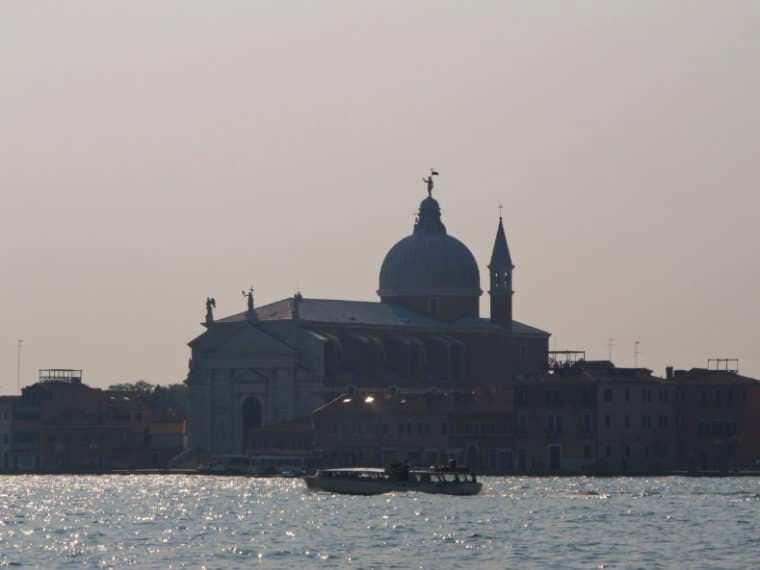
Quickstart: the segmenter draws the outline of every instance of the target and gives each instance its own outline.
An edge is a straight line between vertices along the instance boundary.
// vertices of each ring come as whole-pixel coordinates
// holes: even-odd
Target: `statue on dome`
[[[213,312],[213,308],[215,308],[215,299],[207,297],[206,302],[206,323],[209,324],[213,322],[214,320]]]
[[[433,176],[438,176],[439,174],[438,172],[431,168],[431,173],[429,177],[425,178],[423,178],[423,183],[424,181],[427,185],[427,190],[430,198],[431,196],[432,198],[432,192],[434,185]]]

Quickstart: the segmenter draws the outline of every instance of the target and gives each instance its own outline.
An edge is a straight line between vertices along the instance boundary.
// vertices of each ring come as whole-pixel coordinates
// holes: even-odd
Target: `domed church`
[[[305,298],[300,294],[256,308],[252,290],[246,293],[247,310],[224,318],[213,318],[214,299],[207,299],[206,331],[189,343],[192,353],[187,381],[190,399],[189,444],[199,454],[237,454],[249,450],[255,430],[303,417],[342,393],[415,393],[470,391],[476,388],[507,387],[517,380],[541,374],[546,369],[549,333],[512,319],[512,280],[514,267],[500,216],[489,266],[490,318],[480,318],[480,272],[476,259],[466,245],[447,233],[438,201],[432,197],[433,173],[426,180],[429,195],[422,200],[412,233],[394,244],[383,259],[379,277],[379,303]]]

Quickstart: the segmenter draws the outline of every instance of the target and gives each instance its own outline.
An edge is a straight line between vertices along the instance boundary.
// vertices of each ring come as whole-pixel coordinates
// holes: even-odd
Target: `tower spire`
[[[514,267],[508,247],[501,212],[503,206],[499,206],[500,213],[496,236],[489,265],[490,281],[490,291],[491,311],[490,318],[491,322],[501,325],[510,330],[512,325],[512,274]]]
[[[504,270],[509,273],[514,268],[508,246],[504,229],[502,216],[500,214],[496,236],[489,265],[489,268],[494,269],[499,269]]]

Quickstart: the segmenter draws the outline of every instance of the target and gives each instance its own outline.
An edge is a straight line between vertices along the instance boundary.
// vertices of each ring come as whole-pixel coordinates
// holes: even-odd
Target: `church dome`
[[[462,242],[448,235],[441,220],[439,203],[429,196],[420,205],[419,215],[412,234],[395,244],[386,255],[380,270],[378,294],[382,297],[411,296],[456,296],[477,297],[481,294],[479,269],[476,260],[470,251]]]

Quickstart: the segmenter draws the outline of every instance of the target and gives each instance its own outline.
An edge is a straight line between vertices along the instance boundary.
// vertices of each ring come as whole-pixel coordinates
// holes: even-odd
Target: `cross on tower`
[[[499,211],[499,218],[502,219],[502,215],[503,205],[501,202],[498,207]]]

